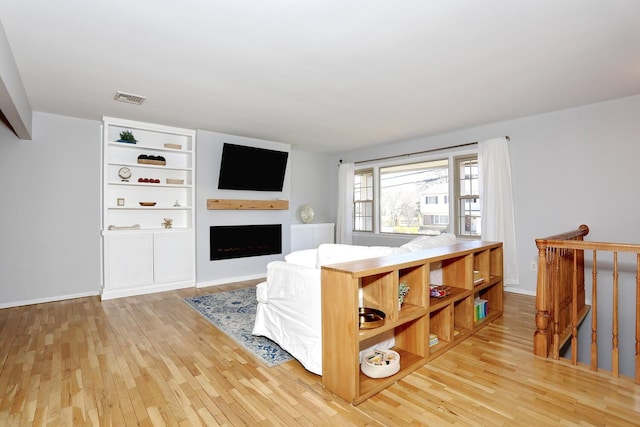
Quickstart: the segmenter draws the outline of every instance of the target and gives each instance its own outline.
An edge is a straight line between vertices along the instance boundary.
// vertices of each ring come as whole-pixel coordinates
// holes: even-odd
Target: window
[[[374,198],[373,193],[374,189],[373,180],[373,170],[369,170],[355,171],[354,182],[354,216],[353,227],[354,231],[364,231],[373,232],[373,210]]]
[[[382,233],[418,234],[434,235],[450,232],[460,236],[474,238],[480,236],[480,217],[479,188],[477,154],[470,154],[460,157],[448,156],[444,158],[399,165],[377,165],[372,168],[355,171],[354,204],[354,231]]]
[[[449,208],[443,196],[449,193],[449,174],[448,159],[432,161],[385,167],[380,167],[380,232],[436,235],[448,230],[448,220]],[[443,217],[447,219],[446,223],[442,223]]]
[[[478,165],[477,156],[471,157],[461,157],[455,159],[456,167],[456,179],[458,184],[456,187],[456,211],[457,225],[456,234],[460,236],[465,236],[480,237],[481,233],[481,221],[479,188]]]

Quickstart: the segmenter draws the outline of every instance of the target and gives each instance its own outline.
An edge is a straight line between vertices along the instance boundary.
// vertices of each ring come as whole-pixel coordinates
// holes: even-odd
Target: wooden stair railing
[[[640,385],[640,244],[633,244],[598,242],[588,242],[583,239],[589,232],[588,226],[582,224],[578,229],[545,238],[535,239],[538,250],[538,269],[536,299],[536,330],[534,334],[534,355],[559,359],[562,346],[571,339],[571,363],[575,366],[578,362],[578,327],[591,309],[591,332],[590,369],[596,371],[598,367],[597,345],[598,295],[598,252],[611,252],[613,265],[612,280],[612,361],[611,372],[614,377],[619,377],[619,320],[618,301],[619,297],[618,254],[622,252],[636,254],[635,289],[635,382]],[[585,305],[585,264],[584,255],[585,251],[591,251],[592,306]]]

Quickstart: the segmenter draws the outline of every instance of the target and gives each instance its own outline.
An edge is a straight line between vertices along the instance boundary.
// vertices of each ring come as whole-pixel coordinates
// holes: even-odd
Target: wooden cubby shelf
[[[501,243],[475,241],[466,241],[443,247],[412,253],[394,255],[326,266],[322,266],[322,287],[323,387],[355,405],[367,399],[450,349],[502,314],[503,310],[503,255]],[[392,330],[395,337],[395,349],[400,355],[400,371],[389,377],[377,379],[370,378],[361,372],[359,352],[376,337],[380,337]],[[374,329],[359,329],[358,314],[360,292],[365,306],[383,311],[387,315],[384,325]],[[429,285],[431,269],[442,268],[442,285],[451,287],[451,294],[443,298],[430,297]],[[403,280],[411,289],[400,309],[397,301],[398,287]],[[474,305],[477,297],[488,304],[485,318],[476,319]],[[438,343],[430,346],[430,334],[438,336]]]

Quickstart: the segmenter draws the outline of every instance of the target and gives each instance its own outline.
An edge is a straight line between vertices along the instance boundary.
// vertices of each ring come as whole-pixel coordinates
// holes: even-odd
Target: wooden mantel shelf
[[[229,199],[207,199],[207,209],[210,210],[289,210],[289,200],[251,200]]]

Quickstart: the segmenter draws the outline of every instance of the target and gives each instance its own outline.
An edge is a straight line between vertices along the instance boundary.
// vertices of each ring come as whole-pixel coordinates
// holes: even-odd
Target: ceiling
[[[640,0],[408,0],[398,1],[386,0],[91,0],[1,0],[0,17],[33,110],[96,120],[105,115],[182,127],[223,132],[283,142],[308,151],[333,153],[437,134],[494,122],[640,94]],[[117,90],[148,97],[140,106],[113,101]]]

